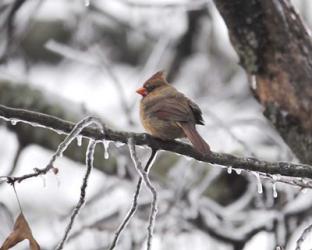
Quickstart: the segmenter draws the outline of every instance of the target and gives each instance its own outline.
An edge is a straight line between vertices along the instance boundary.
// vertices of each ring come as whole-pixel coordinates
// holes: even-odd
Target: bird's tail
[[[211,152],[209,145],[206,142],[200,135],[197,131],[195,125],[196,124],[186,123],[179,123],[179,124],[183,130],[186,136],[190,141],[193,145],[196,150],[203,155],[208,154]]]

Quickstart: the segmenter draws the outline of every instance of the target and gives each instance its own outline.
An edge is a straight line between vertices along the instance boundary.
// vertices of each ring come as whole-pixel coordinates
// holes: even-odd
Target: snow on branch
[[[238,157],[230,154],[213,152],[208,155],[202,155],[195,150],[191,145],[176,141],[163,141],[155,138],[145,133],[139,133],[125,132],[104,128],[104,132],[94,128],[85,128],[81,131],[81,135],[85,137],[100,141],[107,140],[118,142],[127,143],[130,138],[133,137],[136,145],[145,145],[155,150],[163,150],[175,153],[193,158],[199,161],[231,167],[235,169],[243,169],[243,170],[260,172],[270,176],[278,174],[282,176],[296,177],[292,184],[306,188],[312,188],[312,166],[304,164],[300,164],[288,162],[274,162],[264,161],[251,157]],[[10,108],[0,104],[0,118],[8,121],[21,122],[29,124],[36,127],[42,127],[67,134],[71,132],[74,127],[74,123],[60,119],[56,117],[36,112],[20,109]],[[27,178],[39,175],[43,173],[39,173],[35,172],[26,177]]]

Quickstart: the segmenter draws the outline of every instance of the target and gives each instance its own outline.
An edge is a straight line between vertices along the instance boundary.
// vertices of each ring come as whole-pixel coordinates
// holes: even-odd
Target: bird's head
[[[161,87],[168,86],[168,83],[166,79],[163,71],[160,71],[156,73],[145,82],[142,87],[136,90],[136,92],[144,97],[148,95],[150,93],[161,88]]]

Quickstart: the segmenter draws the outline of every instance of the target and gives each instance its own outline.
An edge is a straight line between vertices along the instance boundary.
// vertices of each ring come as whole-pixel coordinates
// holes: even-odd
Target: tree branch
[[[142,166],[141,162],[138,157],[136,151],[135,146],[135,142],[133,137],[129,138],[128,143],[130,154],[136,169],[140,175],[143,180],[145,184],[152,194],[153,198],[151,206],[151,210],[149,218],[148,230],[147,245],[147,250],[151,250],[152,244],[153,232],[156,218],[157,210],[157,204],[158,196],[157,192],[155,188],[151,182],[148,175],[148,171],[145,171]]]
[[[300,17],[291,4],[289,0],[256,0],[252,1],[246,0],[214,0],[228,28],[231,42],[239,57],[240,63],[249,75],[253,75],[255,80],[251,86],[252,91],[264,108],[264,114],[271,122],[288,145],[300,160],[312,165],[312,132],[312,90],[311,86],[312,74],[312,47],[311,36]]]
[[[86,154],[86,167],[87,167],[83,181],[80,189],[81,189],[80,197],[78,202],[72,213],[69,224],[67,226],[63,237],[56,249],[56,250],[60,250],[64,248],[63,247],[66,241],[71,230],[76,217],[78,214],[82,206],[85,202],[86,190],[88,182],[89,177],[92,169],[93,169],[93,164],[95,145],[96,147],[96,141],[90,139],[88,147]]]
[[[140,177],[137,183],[135,192],[133,197],[133,201],[130,209],[126,216],[123,220],[122,222],[115,233],[114,239],[113,240],[109,248],[109,250],[113,250],[117,244],[119,238],[122,232],[127,225],[130,220],[134,214],[137,208],[138,203],[138,199],[142,184],[142,177]],[[155,158],[157,151],[153,150],[152,151],[151,155],[149,158],[145,166],[144,171],[147,173],[152,165],[153,161]]]
[[[191,145],[176,141],[165,141],[157,139],[145,133],[137,133],[117,131],[108,128],[104,128],[104,133],[94,128],[84,128],[80,135],[85,137],[103,141],[104,140],[108,140],[117,142],[128,143],[129,138],[133,137],[135,141],[136,145],[145,145],[155,150],[163,150],[194,158],[199,161],[231,167],[251,171],[255,171],[270,174],[278,174],[293,177],[304,177],[312,179],[312,166],[304,164],[300,164],[288,162],[274,162],[264,161],[254,158],[248,157],[246,158],[224,153],[212,153],[204,156],[197,152]],[[66,134],[70,133],[74,126],[74,123],[70,122],[45,114],[19,109],[11,108],[1,105],[0,106],[0,118],[8,121],[13,119],[18,122],[28,123],[29,124],[36,127],[42,127]],[[310,185],[304,187],[312,187],[312,185],[305,181],[305,183]]]

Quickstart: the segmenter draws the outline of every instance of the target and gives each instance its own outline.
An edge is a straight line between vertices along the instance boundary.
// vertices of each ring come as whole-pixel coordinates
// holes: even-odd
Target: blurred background
[[[252,156],[271,161],[291,161],[296,159],[274,129],[262,115],[261,107],[250,93],[248,80],[229,41],[226,27],[213,2],[209,0],[164,0],[160,1],[118,0],[113,1],[97,0],[16,0],[1,0],[0,5],[0,103],[7,106],[22,108],[49,114],[75,122],[88,115],[100,117],[109,127],[119,130],[143,132],[138,113],[139,96],[134,92],[146,79],[159,70],[165,70],[169,82],[196,102],[202,109],[206,125],[199,127],[199,131],[214,151],[230,153],[241,156]],[[295,249],[294,244],[304,228],[311,222],[312,192],[288,185],[260,179],[258,174],[201,163],[191,159],[170,153],[159,152],[150,175],[159,193],[159,209],[156,222],[153,250],[164,249],[180,250],[275,249],[277,245],[287,249]],[[87,191],[88,199],[77,219],[65,249],[106,249],[111,242],[115,231],[130,207],[138,176],[129,155],[127,145],[112,143],[97,144],[94,170]],[[56,163],[60,173],[27,180],[15,186],[25,215],[28,219],[35,237],[43,249],[51,249],[60,241],[72,210],[78,200],[83,173],[87,140],[76,140]],[[16,176],[32,172],[33,168],[45,166],[64,136],[54,132],[19,123],[0,121],[0,175],[11,175]],[[118,249],[145,249],[146,231],[151,200],[150,192],[144,187],[140,197],[138,210],[120,239]],[[0,244],[7,237],[19,212],[18,204],[11,185],[1,182],[0,187]],[[308,0],[293,1],[308,26],[312,25],[312,2]],[[145,163],[150,153],[149,148],[139,147],[140,159]],[[306,239],[302,249],[311,249],[312,239]],[[28,242],[23,242],[13,249],[28,249]]]

